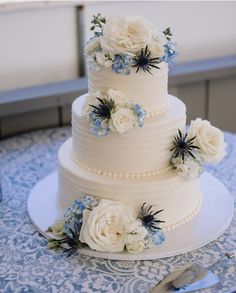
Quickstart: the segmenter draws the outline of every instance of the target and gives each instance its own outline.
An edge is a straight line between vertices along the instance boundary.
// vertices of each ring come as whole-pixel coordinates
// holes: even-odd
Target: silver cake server
[[[180,292],[178,293],[187,292],[191,292],[202,289],[208,288],[216,285],[219,281],[219,279],[210,269],[214,266],[219,263],[226,258],[230,259],[236,256],[236,251],[230,252],[223,254],[225,255],[207,268],[204,267],[196,263],[189,263],[177,270],[172,273],[155,286],[149,293],[163,293]]]

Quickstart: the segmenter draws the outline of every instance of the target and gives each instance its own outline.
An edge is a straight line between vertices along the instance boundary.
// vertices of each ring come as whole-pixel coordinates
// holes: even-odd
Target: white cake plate
[[[203,195],[203,199],[201,208],[197,216],[187,223],[172,231],[165,233],[166,240],[162,245],[147,249],[142,252],[137,254],[119,253],[107,253],[94,251],[88,248],[80,249],[80,253],[90,256],[108,259],[119,260],[148,260],[168,257],[182,254],[202,247],[219,237],[229,226],[233,217],[234,205],[233,197],[224,185],[220,181],[210,174],[206,172],[201,175],[200,182],[201,188]],[[39,232],[49,239],[49,235],[45,233],[48,227],[54,223],[59,211],[56,204],[57,187],[58,185],[57,172],[51,174],[35,185],[30,194],[28,200],[28,209],[29,215],[34,225]]]

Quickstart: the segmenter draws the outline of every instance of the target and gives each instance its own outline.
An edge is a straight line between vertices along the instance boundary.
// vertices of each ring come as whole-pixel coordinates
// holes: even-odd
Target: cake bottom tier
[[[59,179],[59,186],[57,200],[58,207],[62,210],[70,206],[72,202],[84,194],[94,195],[99,197],[114,200],[118,200],[131,205],[137,210],[145,202],[149,205],[154,205],[153,209],[157,210],[164,209],[159,215],[159,219],[165,221],[162,225],[162,229],[166,231],[174,229],[185,223],[197,214],[201,204],[201,194],[198,180],[185,181],[181,178],[172,170],[166,172],[162,174],[147,178],[131,179],[112,178],[92,173],[83,169],[72,160],[72,139],[70,138],[62,145],[59,151],[58,175]]]

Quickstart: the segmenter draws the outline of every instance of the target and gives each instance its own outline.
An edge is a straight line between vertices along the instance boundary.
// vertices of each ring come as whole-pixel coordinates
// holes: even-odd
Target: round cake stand
[[[140,253],[136,254],[128,254],[127,252],[119,253],[107,253],[94,251],[88,248],[80,249],[80,253],[90,256],[116,260],[148,260],[169,257],[185,253],[202,247],[219,237],[229,226],[233,217],[234,205],[233,197],[224,185],[220,181],[210,174],[206,172],[200,177],[200,184],[203,195],[202,205],[197,216],[187,223],[172,231],[165,232],[166,240],[163,244],[147,249]],[[45,232],[49,226],[53,224],[59,212],[58,208],[56,204],[57,188],[58,185],[57,172],[51,174],[35,185],[30,194],[28,200],[28,209],[29,215],[34,225],[39,232],[46,237],[50,239],[50,235]]]

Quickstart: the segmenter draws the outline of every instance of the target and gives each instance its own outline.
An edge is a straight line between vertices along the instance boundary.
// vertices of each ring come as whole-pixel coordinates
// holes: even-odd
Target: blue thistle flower
[[[155,211],[157,212],[152,211],[153,206],[152,205],[148,205],[147,207],[146,202],[141,206],[141,208],[139,212],[139,217],[138,217],[141,221],[143,225],[146,229],[152,233],[155,233],[155,231],[160,230],[162,229],[159,226],[160,223],[164,223],[166,221],[159,220],[157,216],[159,213],[163,211],[163,209],[161,210]]]

